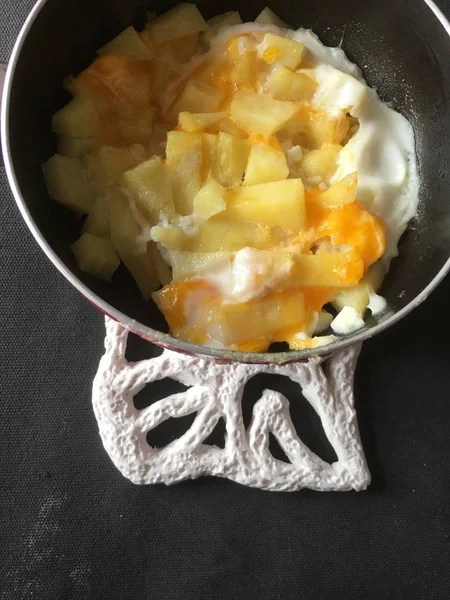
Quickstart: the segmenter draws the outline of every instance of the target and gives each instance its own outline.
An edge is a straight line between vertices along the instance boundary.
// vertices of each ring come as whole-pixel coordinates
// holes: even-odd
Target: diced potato
[[[279,66],[273,70],[271,75],[266,82],[264,86],[265,91],[275,99],[289,101],[310,101],[319,85],[314,79],[303,73],[295,73],[284,66]]]
[[[319,203],[324,206],[331,207],[352,203],[356,200],[358,182],[358,178],[356,173],[348,175],[338,182],[329,187],[327,190],[318,192],[313,195],[314,201]]]
[[[335,297],[332,304],[336,310],[340,311],[346,306],[350,306],[363,316],[369,303],[369,295],[367,285],[361,284],[348,289],[345,289],[339,292]]]
[[[95,200],[89,212],[89,214],[83,226],[83,232],[90,233],[102,237],[108,237],[110,233],[109,201],[107,195],[99,195]]]
[[[89,274],[103,279],[109,281],[113,274],[120,264],[120,260],[112,242],[108,237],[100,237],[89,233],[85,233],[71,246],[78,265],[81,270]]]
[[[214,179],[210,179],[199,191],[195,197],[193,203],[194,213],[201,219],[206,220],[226,209],[226,196],[227,190]]]
[[[348,119],[344,116],[336,120],[330,119],[325,112],[317,111],[310,113],[309,118],[305,121],[306,125],[305,130],[305,138],[307,146],[311,149],[317,149],[322,147],[324,143],[333,144],[340,144],[345,137],[348,131]]]
[[[217,112],[224,99],[225,95],[223,91],[208,84],[194,79],[190,79],[181,93],[179,97],[175,102],[170,111],[172,115],[176,116],[181,112],[206,113]]]
[[[100,124],[95,104],[90,100],[76,97],[68,104],[53,115],[52,122],[52,129],[55,133],[66,136],[82,138],[99,136],[100,132]]]
[[[170,267],[163,258],[156,244],[151,242],[149,245],[149,251],[152,258],[157,276],[162,286],[169,285],[172,281],[172,272]]]
[[[203,161],[202,166],[203,176],[205,180],[209,179],[211,177],[215,177],[216,171],[216,166],[217,146],[218,136],[213,134],[202,134],[203,148]]]
[[[218,15],[208,20],[207,23],[210,28],[206,30],[204,35],[206,40],[209,41],[224,27],[242,24],[242,20],[238,11],[230,11],[225,13]]]
[[[266,231],[262,228],[250,223],[241,222],[225,218],[220,214],[202,223],[196,236],[187,240],[186,249],[195,252],[216,252],[220,251],[231,252],[236,251],[248,246],[260,249],[264,249],[268,248],[269,242],[269,237]]]
[[[295,70],[301,62],[305,46],[304,44],[292,39],[283,37],[270,33],[266,33],[258,49],[259,55],[266,63],[270,64],[277,63],[285,66],[291,69]]]
[[[155,109],[149,106],[148,108],[134,110],[129,114],[121,116],[117,118],[117,125],[118,131],[123,141],[129,144],[139,143],[144,145],[148,144],[153,132],[153,125],[155,114]]]
[[[208,29],[208,25],[194,4],[186,3],[182,3],[162,15],[151,20],[146,26],[146,31],[151,39],[154,43],[161,44],[177,38],[204,31]]]
[[[43,165],[43,169],[46,182],[50,197],[54,200],[62,204],[75,211],[87,214],[91,208],[93,199],[86,179],[84,170],[81,161],[75,158],[70,158],[56,154]]]
[[[91,188],[97,195],[101,195],[108,188],[119,184],[122,173],[134,168],[140,161],[130,149],[105,146],[93,154],[86,155],[83,159],[83,163],[85,167],[87,179]]]
[[[117,192],[109,196],[110,215],[111,239],[118,253],[120,258],[135,280],[145,300],[148,300],[153,292],[157,290],[160,286],[159,280],[156,271],[152,254],[151,247],[147,247],[147,253],[141,254],[141,243],[137,240],[141,232],[139,225],[136,222],[130,209],[129,204],[125,196],[119,192]]]
[[[132,194],[138,208],[152,224],[155,224],[163,218],[170,218],[174,216],[175,211],[169,172],[166,166],[160,157],[152,157],[152,158],[133,169],[124,173],[121,178],[122,185]]]
[[[228,133],[240,139],[246,139],[248,136],[247,132],[240,128],[228,115],[220,121],[218,129],[224,133]]]
[[[272,25],[277,27],[286,28],[290,28],[285,22],[280,19],[277,14],[268,7],[265,7],[261,13],[256,17],[255,22],[265,25]]]
[[[381,287],[382,283],[387,271],[386,266],[383,262],[376,262],[370,266],[363,277],[362,282],[366,284],[371,286],[375,292],[378,292]]]
[[[244,91],[240,91],[235,94],[231,103],[230,112],[232,119],[241,127],[249,133],[258,133],[269,136],[275,133],[287,124],[297,111],[297,107],[293,103],[279,101],[264,95]]]
[[[92,137],[78,138],[63,136],[58,136],[57,145],[58,149],[58,153],[64,156],[75,158],[79,158],[85,154],[95,150],[100,146],[100,141],[98,137]]]
[[[226,117],[227,113],[223,112],[209,113],[197,113],[181,112],[178,117],[179,126],[185,131],[190,132],[196,132],[203,131],[217,124]]]
[[[303,294],[299,291],[289,291],[287,292],[275,293],[243,303],[233,304],[222,304],[215,315],[214,322],[220,325],[221,341],[226,346],[236,346],[253,340],[264,339],[268,345],[273,341],[280,341],[279,336],[284,340],[284,331],[301,327],[305,318],[305,314]]]
[[[300,162],[300,166],[305,177],[309,178],[318,176],[327,181],[335,172],[337,168],[337,163],[339,154],[342,149],[342,146],[335,144],[326,144],[321,149],[311,150],[310,152],[304,153]]]
[[[176,211],[182,215],[188,215],[193,213],[193,202],[194,198],[201,186],[201,176],[203,157],[203,141],[201,133],[191,133],[172,131],[168,133],[166,151],[166,162],[172,181],[173,194]]]
[[[110,42],[96,52],[100,55],[110,55],[123,56],[132,61],[143,61],[150,60],[153,56],[148,47],[143,42],[134,28],[130,26],[123,31]]]
[[[288,179],[289,170],[284,152],[279,147],[277,148],[265,143],[259,143],[251,145],[250,153],[245,173],[244,185],[254,185]]]
[[[161,226],[154,226],[151,230],[151,234],[153,242],[161,243],[165,247],[169,249],[182,250],[185,244],[186,236],[182,229],[178,227],[174,226],[163,227]]]
[[[176,283],[197,275],[216,264],[230,259],[231,255],[227,252],[211,252],[207,253],[199,252],[191,252],[171,250],[169,254],[172,268],[173,282]]]
[[[231,192],[229,197],[226,216],[238,220],[273,227],[279,227],[287,231],[298,232],[305,224],[305,208],[303,183],[301,179],[290,179],[288,180],[249,186],[243,186]]]
[[[318,315],[318,319],[316,324],[314,330],[313,334],[316,335],[320,334],[327,330],[333,320],[334,316],[325,310],[321,310]]]
[[[346,287],[357,284],[360,280],[364,272],[364,264],[354,252],[337,252],[328,254],[324,253],[313,255],[296,254],[294,272],[292,280],[292,284],[296,286],[307,287]]]
[[[256,80],[257,70],[257,61],[258,59],[256,51],[248,50],[245,53],[240,55],[235,61],[230,73],[230,81],[237,86],[242,87],[254,88]]]
[[[216,167],[217,179],[223,186],[232,187],[240,184],[246,167],[250,149],[247,141],[239,139],[227,133],[221,132],[220,131],[217,142],[216,158],[217,162]]]

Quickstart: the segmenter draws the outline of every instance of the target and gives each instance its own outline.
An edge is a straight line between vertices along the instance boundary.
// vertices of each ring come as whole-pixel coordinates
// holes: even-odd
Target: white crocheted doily
[[[371,480],[360,441],[354,405],[353,378],[360,346],[351,346],[321,362],[312,359],[307,362],[284,365],[227,364],[166,350],[158,357],[131,363],[125,359],[128,330],[106,316],[105,353],[100,362],[93,386],[93,405],[104,447],[120,472],[136,484],[176,483],[186,479],[207,475],[224,477],[245,485],[273,491],[294,491],[304,488],[326,491],[364,490]],[[260,372],[286,376],[299,385],[304,396],[319,416],[325,433],[336,453],[338,460],[330,465],[312,452],[299,438],[290,417],[288,399],[282,394],[267,388],[254,406],[251,424],[245,429],[242,412],[242,398],[246,382]],[[183,417],[193,413],[197,414],[189,430],[163,448],[152,448],[146,441],[147,433],[169,418]],[[169,377],[189,387],[186,391],[168,396],[141,410],[134,407],[133,398],[148,383]],[[221,418],[226,422],[225,445],[223,449],[203,443]],[[291,463],[276,460],[269,450],[269,433],[273,434]]]

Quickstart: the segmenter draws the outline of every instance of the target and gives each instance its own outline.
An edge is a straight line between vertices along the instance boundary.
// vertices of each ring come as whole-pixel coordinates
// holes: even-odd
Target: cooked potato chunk
[[[249,146],[247,141],[241,140],[228,133],[220,132],[217,140],[216,159],[216,172],[218,181],[223,185],[229,187],[235,186],[241,183],[242,179],[247,163],[249,152]]]
[[[153,242],[161,243],[165,248],[171,249],[182,250],[185,244],[186,239],[186,235],[179,227],[173,226],[166,227],[158,226],[154,226],[151,230],[151,234]]]
[[[90,209],[89,214],[83,226],[83,232],[90,233],[102,237],[106,237],[110,235],[110,227],[109,204],[108,197],[104,194],[97,197]]]
[[[170,250],[169,253],[172,270],[173,282],[177,283],[208,269],[213,265],[224,261],[231,258],[231,254],[227,252],[210,252],[206,253],[200,252],[193,252]]]
[[[89,233],[85,233],[71,246],[78,265],[81,270],[89,274],[109,281],[120,263],[119,258],[113,244],[109,238],[105,237],[100,237]]]
[[[267,96],[245,91],[240,91],[235,94],[231,103],[230,112],[232,119],[241,127],[249,133],[259,133],[263,135],[272,135],[284,126],[297,112],[297,108],[294,104],[273,99]]]
[[[356,200],[358,182],[358,178],[356,173],[348,175],[338,182],[329,187],[327,190],[319,192],[313,195],[314,200],[324,206],[330,207],[348,204]]]
[[[266,33],[258,49],[260,57],[268,64],[278,63],[292,69],[296,69],[301,62],[303,53],[305,47],[304,44],[292,39],[283,37],[270,33]]]
[[[226,214],[230,218],[272,227],[279,227],[287,231],[298,232],[305,224],[305,213],[304,188],[301,179],[289,179],[289,180],[250,186],[244,186],[235,190],[230,193]]]
[[[280,19],[277,14],[268,7],[265,7],[261,13],[256,17],[255,22],[265,25],[272,25],[277,27],[286,28],[290,28],[285,22]]]
[[[162,217],[169,218],[173,216],[175,212],[170,177],[166,166],[160,157],[154,157],[141,164],[134,169],[123,174],[121,180],[123,186],[132,194],[138,208],[149,219],[150,223],[155,224],[160,221]]]
[[[68,104],[53,115],[52,122],[52,130],[56,133],[64,136],[82,138],[99,136],[100,132],[100,125],[98,115],[94,103],[90,100],[76,97]]]
[[[58,153],[64,156],[75,158],[79,158],[85,154],[96,150],[100,144],[100,139],[97,137],[92,137],[78,138],[63,136],[58,136]]]
[[[227,112],[205,113],[199,113],[181,112],[178,117],[179,126],[186,132],[198,132],[203,131],[217,124],[226,117]]]
[[[258,57],[256,51],[247,50],[245,53],[240,55],[235,61],[230,73],[230,79],[232,83],[239,87],[254,88],[256,82],[257,68],[258,70],[257,63]]]
[[[108,55],[123,56],[132,61],[143,61],[150,60],[153,56],[149,49],[143,42],[134,28],[130,26],[119,34],[119,35],[96,52],[100,55]]]
[[[302,170],[305,177],[309,178],[318,176],[325,180],[327,180],[335,173],[339,154],[342,149],[341,145],[326,144],[320,149],[313,150],[303,154],[300,164]]]
[[[364,266],[362,261],[352,252],[341,252],[339,253],[323,253],[316,255],[311,255],[295,254],[295,262],[293,284],[305,287],[346,287],[357,284],[360,280],[364,272]]]
[[[266,249],[268,246],[268,234],[261,228],[251,223],[241,222],[224,217],[220,214],[202,223],[196,236],[187,240],[186,249],[195,252],[215,252],[219,251],[232,252],[248,246],[260,249]]]
[[[148,144],[153,132],[153,124],[155,115],[155,111],[153,107],[147,107],[144,109],[136,109],[127,114],[120,117],[117,121],[117,130],[123,141],[128,144],[133,144],[137,143],[145,145]]]
[[[201,219],[206,220],[226,209],[226,189],[215,180],[211,178],[206,185],[202,187],[196,195],[193,202],[194,213]]]
[[[224,99],[225,95],[223,91],[199,80],[190,79],[186,85],[170,111],[172,115],[177,115],[182,112],[201,113],[209,113],[218,111],[219,108]]]
[[[202,168],[203,176],[206,180],[211,177],[215,177],[216,173],[217,142],[219,136],[212,134],[202,134],[203,148],[203,157]]]
[[[272,73],[266,82],[264,86],[265,91],[275,99],[289,101],[309,101],[313,96],[318,86],[317,82],[306,74],[300,73],[295,73],[286,67],[279,65]]]
[[[195,33],[207,30],[208,25],[194,4],[186,3],[181,3],[172,9],[153,19],[146,25],[146,31],[152,42],[160,44]]]
[[[341,291],[336,295],[332,304],[339,312],[345,306],[350,306],[363,316],[369,303],[369,295],[367,285],[361,284]]]
[[[284,152],[278,147],[274,147],[266,143],[257,143],[251,145],[250,153],[245,173],[244,185],[252,185],[277,181],[287,179],[289,174],[289,170]]]
[[[176,211],[182,215],[188,215],[193,213],[193,201],[202,184],[201,176],[203,157],[203,142],[201,133],[191,133],[172,131],[167,135],[166,158],[167,168],[170,174]]]
[[[81,161],[75,158],[70,158],[56,154],[43,165],[43,169],[50,197],[54,200],[62,204],[75,211],[87,214],[92,206],[93,199],[86,179],[84,170]]]

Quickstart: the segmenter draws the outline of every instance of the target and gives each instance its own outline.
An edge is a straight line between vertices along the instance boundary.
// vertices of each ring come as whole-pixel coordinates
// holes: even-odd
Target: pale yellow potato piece
[[[260,14],[256,17],[255,22],[265,25],[271,25],[282,28],[290,28],[273,10],[268,7],[265,7]]]
[[[218,15],[208,20],[207,23],[210,28],[205,31],[204,36],[205,40],[209,41],[216,36],[219,31],[224,27],[232,26],[241,24],[242,22],[239,12],[235,11],[230,11],[225,13]]]
[[[264,86],[265,92],[269,94],[275,99],[289,101],[310,101],[319,85],[314,79],[303,73],[296,73],[284,66],[280,66],[275,68],[270,76],[267,80]]]
[[[79,159],[67,157],[56,154],[42,165],[46,182],[50,197],[56,201],[75,211],[87,214],[92,206],[93,196],[89,188],[82,163]]]
[[[78,138],[99,136],[100,132],[100,124],[96,108],[92,100],[75,97],[72,101],[53,115],[52,122],[52,131],[58,134],[70,137],[78,137]]]
[[[139,288],[144,299],[148,300],[153,292],[161,286],[157,275],[151,250],[148,244],[146,253],[142,254],[141,245],[138,241],[141,230],[134,217],[130,209],[128,199],[118,191],[109,196],[110,216],[111,239],[120,258],[135,280]]]
[[[363,284],[357,285],[351,288],[340,291],[335,297],[332,303],[335,309],[339,311],[346,306],[351,306],[362,315],[363,317],[369,303],[369,299],[368,286]]]
[[[200,274],[212,266],[231,258],[230,252],[191,252],[185,251],[169,250],[169,254],[172,270],[173,282],[177,283],[196,275]]]
[[[381,287],[384,278],[387,272],[386,264],[380,261],[379,262],[372,264],[368,269],[363,277],[362,282],[366,284],[371,286],[375,292],[378,292]]]
[[[202,170],[204,177],[207,181],[210,177],[215,177],[216,173],[216,168],[217,146],[218,136],[213,134],[202,134],[203,148],[203,153]]]
[[[357,284],[360,280],[364,271],[364,266],[362,261],[356,257],[354,253],[350,252],[342,252],[338,253],[323,253],[316,255],[295,254],[295,263],[291,285],[305,287],[346,287]]]
[[[356,173],[348,175],[338,182],[329,187],[327,190],[319,192],[313,196],[315,202],[317,202],[324,206],[330,207],[348,204],[356,200],[358,182],[358,178]]]
[[[208,26],[197,7],[193,4],[187,3],[181,3],[172,9],[153,19],[147,24],[145,29],[152,42],[160,44],[195,33],[207,30]]]
[[[182,250],[185,244],[186,236],[182,229],[178,227],[174,226],[163,227],[161,226],[154,226],[151,230],[152,241],[160,243],[167,248],[170,249]]]
[[[245,185],[253,185],[284,180],[289,176],[289,170],[284,152],[279,148],[274,148],[267,144],[259,143],[251,145],[249,157],[245,173],[244,182]]]
[[[258,57],[256,51],[248,50],[246,52],[238,57],[230,72],[230,80],[236,85],[242,87],[254,87],[257,73],[257,63]]]
[[[89,233],[85,233],[71,246],[78,265],[81,270],[89,274],[103,279],[109,281],[113,274],[120,264],[120,260],[112,242],[108,237],[100,237]]]
[[[150,224],[155,224],[160,221],[162,217],[169,218],[173,217],[175,211],[170,177],[168,169],[160,157],[154,157],[132,169],[126,172],[122,175],[121,180],[122,185],[132,194],[138,208],[145,216],[149,220]]]
[[[194,198],[193,205],[194,213],[201,219],[206,220],[226,209],[226,198],[227,190],[218,182],[214,179],[210,179],[199,191]]]
[[[128,114],[120,116],[117,121],[118,130],[123,140],[130,144],[138,143],[144,145],[148,144],[152,135],[155,116],[155,109],[150,106],[143,108],[139,108]]]
[[[301,179],[290,179],[288,180],[249,186],[244,186],[230,192],[226,214],[229,218],[271,227],[279,227],[287,231],[298,232],[305,224],[305,212],[304,187]]]
[[[191,133],[172,131],[167,134],[166,159],[166,163],[172,182],[173,195],[176,211],[182,215],[188,215],[193,213],[193,201],[202,184],[203,142],[201,133]]]
[[[131,61],[143,61],[150,60],[153,56],[152,52],[148,48],[141,39],[134,27],[130,26],[124,30],[112,40],[97,51],[100,56],[110,55],[117,56],[123,56]]]
[[[155,243],[151,242],[149,244],[149,253],[153,261],[153,262],[157,276],[162,286],[169,285],[172,281],[172,272],[170,267],[163,258],[160,251]]]
[[[117,186],[120,182],[122,174],[138,165],[140,161],[129,148],[118,148],[110,146],[104,146],[95,152],[84,156],[82,161],[85,168],[87,179],[91,188],[96,195],[101,195],[112,186]]]
[[[259,56],[268,64],[280,64],[294,70],[298,67],[301,62],[305,46],[304,44],[292,39],[279,36],[272,33],[266,33],[261,44],[259,45],[258,50]]]
[[[97,137],[70,137],[59,135],[57,141],[57,145],[58,153],[64,156],[75,158],[79,158],[88,153],[96,150],[100,144],[100,139]]]
[[[339,154],[342,149],[342,146],[335,144],[326,144],[320,149],[313,150],[309,152],[304,153],[300,162],[300,166],[306,178],[309,178],[319,176],[325,180],[330,178],[335,173]]]
[[[334,316],[325,310],[321,310],[318,315],[318,320],[314,329],[314,336],[322,333],[328,329],[330,325],[334,318]]]
[[[234,96],[230,108],[230,115],[237,125],[249,133],[258,133],[268,136],[273,134],[285,126],[297,111],[297,107],[293,103],[276,100],[268,96],[258,94],[246,91],[239,91]]]
[[[104,195],[97,196],[90,210],[87,218],[83,226],[83,232],[87,232],[102,237],[106,237],[110,235],[109,201],[107,195],[103,194]]]
[[[178,124],[185,132],[198,132],[203,131],[218,124],[221,120],[225,118],[227,114],[226,112],[206,113],[199,113],[181,112],[178,117]]]
[[[218,136],[216,152],[216,175],[219,182],[223,185],[228,187],[232,187],[240,184],[242,180],[247,163],[250,148],[248,142],[240,139],[228,133],[220,132]]]
[[[221,120],[218,127],[219,131],[230,134],[240,139],[245,139],[248,137],[248,133],[241,128],[228,116],[227,116]]]
[[[224,217],[221,214],[204,222],[200,225],[198,234],[194,237],[187,240],[186,249],[193,252],[216,252],[220,251],[231,252],[236,251],[248,246],[260,249],[267,249],[269,244],[268,236],[264,230],[251,223],[241,222]]]
[[[223,91],[199,80],[194,79],[190,79],[169,112],[175,117],[181,112],[202,113],[209,113],[218,111],[225,97],[225,95]]]

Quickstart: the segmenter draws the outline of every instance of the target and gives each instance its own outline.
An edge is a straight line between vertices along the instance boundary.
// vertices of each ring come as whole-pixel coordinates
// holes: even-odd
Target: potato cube
[[[301,62],[303,53],[305,48],[304,44],[292,39],[283,37],[270,33],[266,33],[258,49],[259,56],[268,64],[278,63],[291,69],[295,70]]]
[[[172,272],[170,267],[163,258],[161,253],[159,249],[155,243],[151,242],[149,244],[149,252],[152,259],[157,277],[162,286],[169,285],[172,281]]]
[[[75,158],[70,158],[56,154],[43,165],[43,169],[46,182],[50,197],[54,200],[62,204],[75,211],[87,214],[91,208],[93,199],[89,188],[81,161]]]
[[[369,293],[366,285],[362,284],[340,291],[335,297],[332,303],[338,312],[346,306],[351,306],[363,317],[369,303]]]
[[[249,147],[248,142],[237,138],[228,133],[220,132],[218,137],[217,146],[217,161],[216,168],[217,178],[220,183],[225,186],[230,187],[238,185],[242,182],[242,178],[246,167],[249,154]]]
[[[172,190],[169,171],[161,158],[155,156],[131,170],[124,173],[121,178],[122,185],[132,194],[138,208],[145,216],[149,220],[150,224],[156,224],[163,218],[172,218],[175,212]]]
[[[248,136],[247,132],[241,128],[228,116],[227,116],[221,120],[218,127],[219,131],[230,134],[240,139],[246,139]]]
[[[284,152],[281,149],[265,143],[259,143],[251,145],[250,153],[245,173],[244,185],[254,185],[288,179],[289,170]]]
[[[303,73],[295,73],[283,65],[274,69],[264,86],[265,91],[275,99],[289,101],[310,101],[319,85],[314,79]]]
[[[232,83],[239,87],[244,87],[253,88],[255,87],[257,71],[257,61],[258,59],[256,51],[246,50],[245,53],[240,55],[235,61],[230,73],[230,79]]]
[[[229,198],[226,216],[233,219],[273,227],[279,227],[287,231],[298,232],[305,224],[305,207],[303,182],[299,179],[290,179],[288,180],[241,187],[231,192]]]
[[[318,192],[312,196],[315,202],[327,207],[333,207],[351,203],[356,200],[358,182],[358,178],[356,173],[348,175],[338,182],[329,187],[327,190]]]
[[[130,114],[119,116],[117,119],[117,129],[123,141],[128,144],[135,144],[135,143],[147,145],[152,135],[155,112],[153,107],[148,107],[145,109],[139,109],[133,110]]]
[[[130,209],[128,199],[118,191],[109,196],[111,239],[120,258],[135,280],[145,300],[148,300],[153,292],[157,290],[160,286],[153,259],[151,248],[148,244],[145,254],[141,254],[141,244],[138,239],[141,233],[141,230],[134,217]]]
[[[90,100],[76,97],[68,104],[53,115],[52,122],[52,131],[58,134],[73,137],[83,138],[100,136],[100,124],[95,104]]]
[[[198,132],[203,131],[218,124],[223,119],[226,117],[227,113],[223,112],[209,113],[199,113],[181,112],[178,117],[179,126],[186,132]]]
[[[131,61],[143,61],[150,60],[153,55],[147,46],[143,42],[134,28],[130,26],[123,31],[111,41],[97,51],[100,56],[107,55],[123,56]]]
[[[372,287],[375,292],[378,292],[381,287],[382,283],[387,271],[386,264],[380,261],[371,265],[366,272],[362,280],[363,283]]]
[[[83,226],[83,232],[90,233],[102,237],[108,237],[110,233],[109,201],[107,195],[99,195],[95,200],[89,212],[89,214]]]
[[[130,149],[105,146],[96,152],[85,156],[82,160],[86,170],[86,176],[91,188],[97,195],[101,195],[108,188],[119,184],[122,173],[131,169],[138,165],[140,161]]]
[[[297,111],[297,107],[293,104],[288,102],[284,102],[262,95],[245,91],[240,91],[235,94],[231,103],[230,112],[232,119],[241,127],[249,133],[258,133],[269,136],[275,133],[287,124]]]
[[[224,99],[225,95],[223,91],[208,84],[194,79],[190,79],[170,110],[172,116],[177,117],[180,112],[203,113],[217,112]]]
[[[293,285],[304,287],[347,287],[358,283],[363,275],[364,271],[364,264],[354,252],[338,252],[334,253],[324,253],[313,255],[295,254],[295,263],[292,281]]]
[[[220,29],[230,26],[242,24],[242,20],[238,11],[230,11],[223,14],[218,15],[208,20],[207,23],[209,27],[204,34],[205,40],[209,41],[216,36]]]
[[[337,168],[338,157],[341,150],[342,150],[342,146],[335,144],[326,144],[320,149],[312,150],[306,153],[304,153],[300,162],[300,166],[305,177],[309,178],[318,176],[327,181],[335,172]]]
[[[88,153],[96,150],[100,144],[100,139],[97,137],[92,137],[78,138],[63,136],[58,136],[57,145],[58,153],[64,156],[75,158],[79,158]]]
[[[199,252],[193,252],[170,250],[169,253],[173,277],[173,282],[176,283],[198,275],[214,266],[231,258],[231,254],[227,252],[211,252],[207,253]]]
[[[78,265],[81,270],[89,274],[109,281],[121,262],[119,258],[113,244],[109,238],[105,237],[100,237],[89,233],[85,233],[71,246]]]
[[[196,236],[187,240],[186,249],[195,252],[216,252],[220,251],[231,252],[239,250],[245,247],[253,247],[259,249],[267,249],[269,245],[269,234],[262,228],[250,223],[241,222],[226,218],[220,214],[202,223]]]
[[[309,113],[309,118],[305,120],[305,138],[307,147],[311,149],[317,149],[322,147],[324,143],[333,144],[340,144],[347,134],[349,125],[347,117],[343,117],[336,119],[330,119],[326,113],[321,111],[313,111]]]
[[[146,31],[152,42],[159,44],[167,42],[174,39],[186,36],[190,34],[197,33],[208,29],[208,25],[194,4],[186,3],[181,3],[172,9],[153,19],[146,25]]]
[[[169,249],[182,250],[184,247],[186,239],[186,235],[180,227],[172,226],[154,226],[151,230],[151,236],[153,241],[159,243]]]
[[[166,164],[172,180],[173,195],[176,211],[182,215],[188,215],[193,213],[193,202],[194,198],[201,186],[201,175],[203,159],[203,141],[201,133],[191,133],[172,131],[168,133],[166,151]]]
[[[226,209],[226,189],[214,179],[210,179],[199,191],[195,197],[193,203],[194,213],[201,219],[206,220]]]
[[[211,177],[215,177],[216,171],[216,166],[217,146],[218,136],[213,134],[202,134],[203,148],[203,156],[202,169],[203,175],[206,180]]]
[[[268,7],[265,7],[261,13],[257,17],[254,22],[266,25],[271,25],[282,28],[290,28],[285,22],[280,19],[277,14]]]
[[[322,333],[328,329],[330,325],[333,320],[334,316],[325,310],[321,310],[318,314],[317,322],[314,328],[313,335],[317,335]]]

